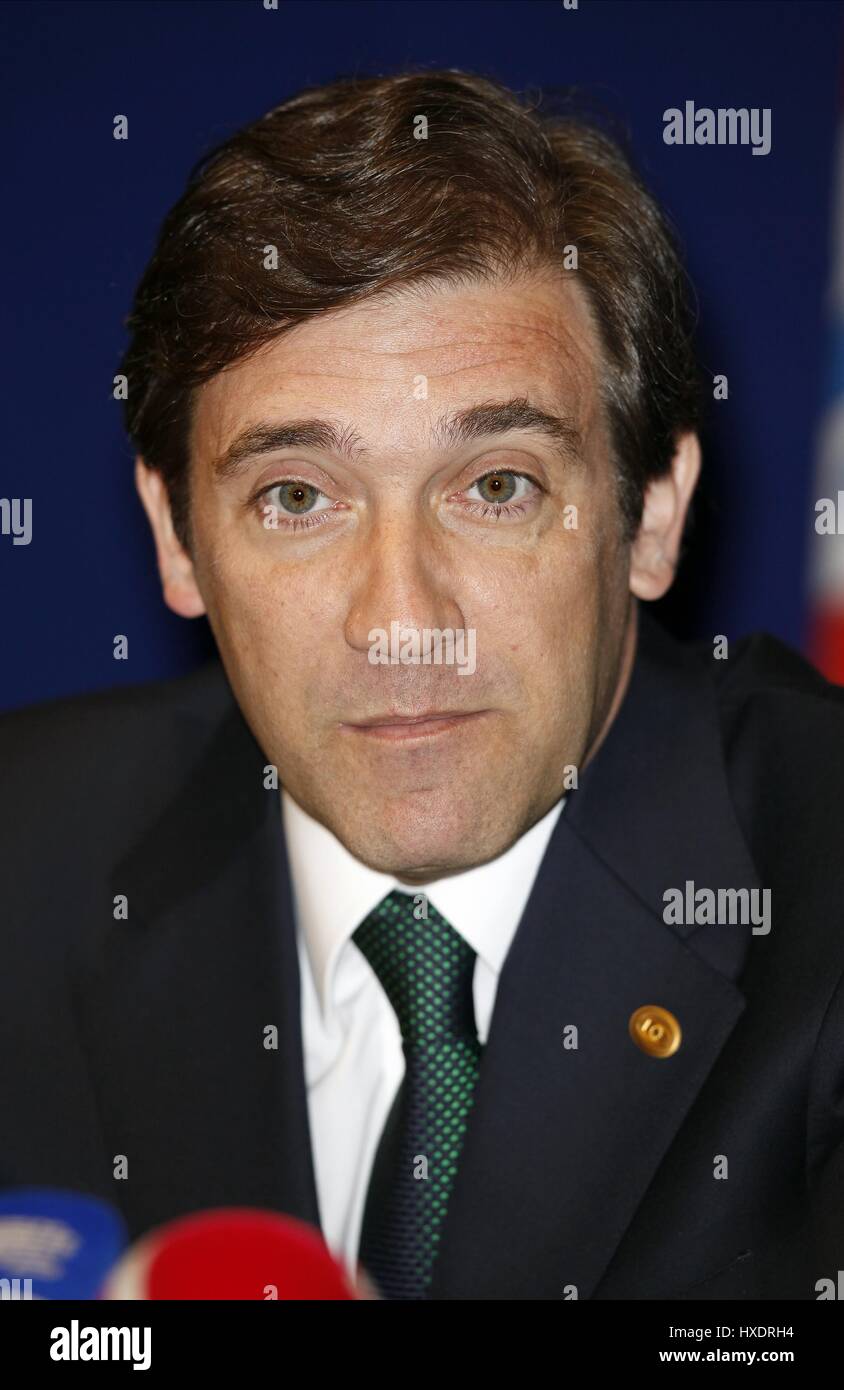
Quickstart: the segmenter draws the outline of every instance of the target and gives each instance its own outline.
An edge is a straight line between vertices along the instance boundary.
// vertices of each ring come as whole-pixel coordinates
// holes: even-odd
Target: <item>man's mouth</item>
[[[429,710],[415,714],[405,714],[390,712],[360,721],[342,723],[341,731],[389,741],[405,741],[441,735],[464,727],[487,714],[487,710],[468,711],[452,710]]]

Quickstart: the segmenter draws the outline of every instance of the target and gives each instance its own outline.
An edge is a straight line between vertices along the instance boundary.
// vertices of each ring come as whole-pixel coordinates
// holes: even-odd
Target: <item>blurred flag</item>
[[[814,499],[822,505],[813,511],[814,522],[810,553],[810,600],[809,657],[829,679],[844,684],[844,119],[840,119],[836,159],[831,258],[832,273],[828,299],[829,331],[829,365],[823,418],[821,424]]]

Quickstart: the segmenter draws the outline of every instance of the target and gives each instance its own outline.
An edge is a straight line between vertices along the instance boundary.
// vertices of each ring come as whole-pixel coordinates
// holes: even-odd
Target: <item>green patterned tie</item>
[[[359,1258],[386,1299],[425,1299],[470,1112],[482,1051],[475,1024],[473,1000],[473,970],[477,954],[431,904],[427,904],[427,918],[416,918],[414,897],[393,890],[355,931],[353,938],[378,977],[399,1019],[406,1071],[383,1132],[373,1168],[364,1215]]]

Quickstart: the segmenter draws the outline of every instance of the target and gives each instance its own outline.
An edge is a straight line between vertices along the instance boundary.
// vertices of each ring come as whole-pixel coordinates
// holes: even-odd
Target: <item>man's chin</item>
[[[373,869],[392,876],[409,887],[422,886],[475,866],[493,856],[481,854],[457,857],[445,850],[439,853],[434,848],[424,858],[396,846],[393,851],[367,853],[367,850],[357,853],[356,857]]]
[[[355,857],[372,869],[392,876],[410,886],[434,881],[487,862],[509,846],[516,834],[492,837],[495,842],[487,843],[487,837],[478,838],[477,825],[467,825],[463,834],[457,828],[444,835],[440,827],[427,836],[417,833],[413,837],[398,835],[370,826],[369,833],[361,836],[358,829],[348,838],[341,828],[333,830],[335,834]]]

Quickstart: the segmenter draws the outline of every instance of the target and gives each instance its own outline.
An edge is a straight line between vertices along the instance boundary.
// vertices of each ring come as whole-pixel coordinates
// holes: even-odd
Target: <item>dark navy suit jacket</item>
[[[815,1299],[817,1280],[834,1279],[844,1263],[844,696],[778,641],[760,635],[733,645],[728,661],[674,641],[643,611],[635,668],[619,714],[560,817],[502,972],[469,1126],[443,1232],[431,1296],[448,1299],[613,1299]],[[56,703],[0,719],[2,858],[0,918],[0,1185],[49,1184],[98,1194],[121,1206],[133,1236],[182,1213],[222,1205],[252,1205],[319,1222],[304,1080],[294,919],[277,793],[263,788],[264,756],[246,726],[218,664],[185,679]],[[750,925],[667,924],[663,894],[689,881],[697,887],[771,889],[771,931],[754,934]],[[660,1005],[680,1021],[682,1044],[670,1058],[648,1055],[631,1040],[628,1020],[641,1005]],[[114,898],[128,898],[128,920],[114,920]],[[279,1028],[278,1050],[262,1046],[269,1024]],[[128,1179],[113,1177],[119,1155],[128,1159]],[[576,1050],[563,1044],[571,1024],[578,1029]]]

